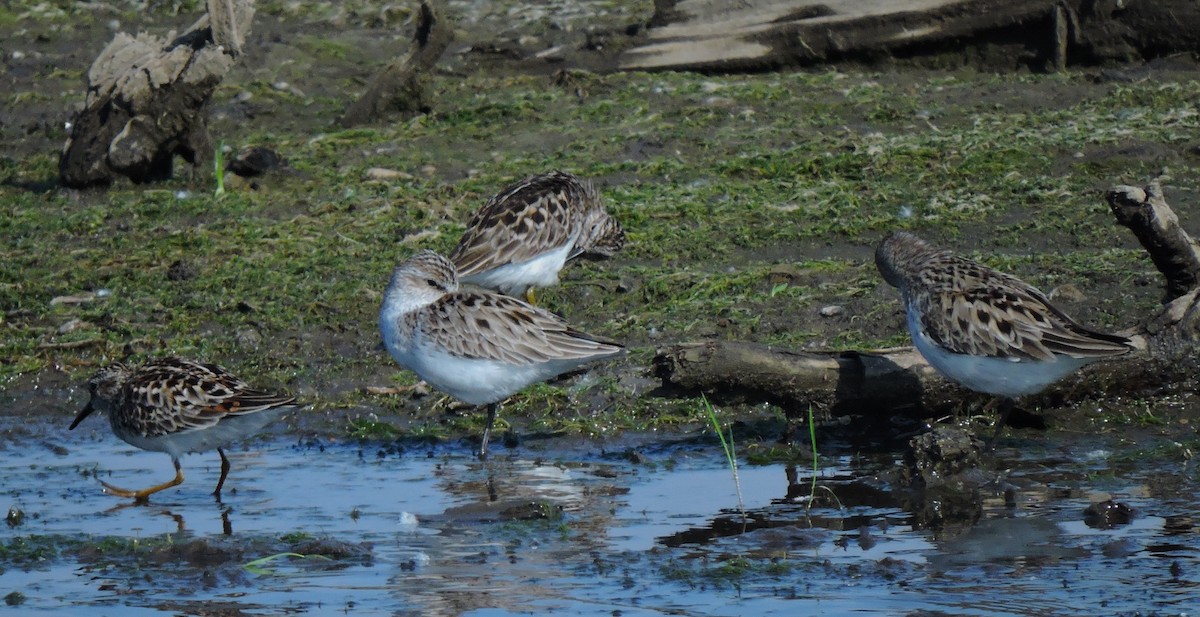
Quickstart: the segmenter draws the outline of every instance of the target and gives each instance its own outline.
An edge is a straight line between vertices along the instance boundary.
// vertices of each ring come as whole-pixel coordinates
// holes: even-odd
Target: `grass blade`
[[[287,557],[303,559],[320,559],[332,561],[332,559],[323,555],[307,555],[290,552],[284,552],[267,556],[253,560],[243,565],[243,568],[257,574],[267,574],[272,573],[270,569],[263,567],[267,564],[276,560]]]
[[[720,441],[734,480],[738,503],[738,508],[744,523],[746,519],[746,515],[740,481],[734,445],[732,426],[729,430],[728,440],[721,427],[715,410],[705,396],[702,393],[702,401],[708,416]]]
[[[224,169],[223,161],[224,155],[223,151],[224,145],[222,141],[215,149],[214,160],[214,172],[216,183],[215,196],[220,196],[225,192],[224,183]]]

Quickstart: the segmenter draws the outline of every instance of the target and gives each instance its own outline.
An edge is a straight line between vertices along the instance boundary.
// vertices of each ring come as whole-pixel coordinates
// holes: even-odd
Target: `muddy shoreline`
[[[627,363],[596,370],[598,378],[616,385],[570,407],[585,429],[544,428],[544,416],[557,413],[562,401],[538,400],[512,414],[516,435],[568,434],[564,439],[604,439],[602,414],[618,406],[651,416],[661,407],[694,406],[690,398],[659,397],[647,361],[657,346],[704,336],[751,340],[811,332],[798,347],[839,348],[903,339],[896,296],[879,283],[869,263],[878,222],[812,234],[807,229],[788,245],[732,239],[727,262],[752,271],[754,293],[770,293],[776,263],[830,260],[838,268],[790,273],[798,294],[773,303],[759,298],[672,322],[637,323],[636,306],[667,303],[677,288],[656,296],[657,277],[638,270],[658,262],[699,279],[726,266],[704,263],[690,246],[667,258],[637,252],[569,274],[552,307],[595,327],[614,329],[636,351]],[[264,11],[246,55],[212,103],[213,131],[238,142],[285,141],[300,167],[344,166],[355,174],[397,152],[406,142],[348,148],[331,154],[303,151],[302,143],[349,138],[332,133],[331,121],[347,102],[347,87],[364,83],[373,69],[405,47],[404,10],[326,14],[324,4],[304,16]],[[226,323],[200,323],[201,336],[232,338],[217,361],[266,370],[265,383],[311,399],[316,407],[276,428],[292,435],[343,438],[351,421],[375,418],[397,427],[441,425],[435,440],[456,443],[477,431],[475,425],[446,421],[470,412],[445,412],[436,397],[382,400],[362,395],[365,387],[394,383],[396,372],[378,346],[370,316],[374,297],[365,281],[354,306],[341,306],[302,327],[274,324],[251,314],[231,330]],[[553,106],[585,104],[647,76],[607,75],[616,54],[636,41],[652,7],[518,13],[460,3],[459,36],[435,76],[444,94],[431,123],[456,118],[484,93],[454,91],[452,85],[480,73],[500,76],[493,86],[513,84],[556,93]],[[827,74],[829,80],[847,82],[846,97],[857,91],[910,91],[921,82],[971,82],[970,88],[933,87],[924,92],[918,109],[888,108],[886,100],[859,104],[822,93],[812,102],[847,114],[826,125],[801,125],[767,141],[785,153],[799,141],[820,139],[832,127],[871,139],[968,126],[993,109],[1016,115],[1072,106],[1140,83],[1163,89],[1195,79],[1196,61],[1178,56],[1143,65],[1085,69],[1078,75],[1015,83],[968,68],[940,72],[892,63]],[[5,63],[14,94],[4,106],[5,194],[28,199],[58,193],[45,169],[65,138],[64,123],[79,104],[79,75],[115,29],[161,29],[190,23],[191,16],[152,14],[142,22],[120,5],[112,11],[98,6],[6,25]],[[64,425],[83,402],[82,377],[113,357],[178,349],[180,337],[162,333],[162,308],[137,308],[114,319],[102,310],[84,316],[107,334],[95,347],[23,349],[34,369],[5,372],[0,413],[25,418],[61,418]],[[736,76],[646,90],[667,124],[624,137],[618,149],[633,165],[597,174],[597,182],[611,192],[645,188],[638,164],[661,162],[704,143],[693,134],[675,136],[670,131],[715,110],[731,117],[774,114],[770,98],[725,96],[742,85]],[[327,210],[367,210],[391,199],[405,209],[432,195],[449,194],[449,208],[466,212],[495,182],[473,184],[487,157],[470,157],[470,141],[437,151],[438,160],[399,171],[416,179],[418,198],[392,186],[363,205],[293,179],[276,179],[284,198],[253,211],[269,220],[319,216]],[[1052,442],[1058,433],[1131,433],[1133,444],[1150,437],[1192,441],[1200,415],[1185,383],[1178,390],[1129,401],[1103,400],[1045,412],[1052,433],[1019,433]],[[1015,207],[996,216],[982,189],[973,189],[955,208],[980,210],[955,222],[946,233],[957,247],[995,247],[1003,256],[1047,255],[1015,264],[1021,276],[1051,265],[1064,230],[1039,224],[1037,207]],[[1082,182],[1093,189],[1168,164],[1185,171],[1200,163],[1195,141],[1114,137],[1048,153],[1054,172],[1065,177],[1091,174]],[[1123,326],[1154,304],[1158,294],[1152,269],[1125,261],[1126,269],[1089,270],[1069,311],[1086,322]],[[933,419],[918,411],[910,417],[831,421],[823,430],[834,440],[869,434],[862,442],[896,448],[896,436]],[[510,151],[493,150],[491,158],[526,157],[535,166],[573,141],[552,126],[539,126],[513,138]],[[648,226],[658,218],[682,227],[703,225],[702,213],[730,200],[731,190],[698,199],[685,192],[675,209],[700,204],[683,216],[641,212],[641,203],[624,203],[627,213]],[[5,308],[6,322],[41,332],[50,344],[72,314],[30,308],[11,298]],[[186,234],[197,228],[219,226],[219,216],[201,210],[163,216],[162,234]],[[106,220],[78,237],[48,237],[69,252],[123,232],[119,220]],[[129,186],[113,192],[65,193],[65,201],[84,207],[130,197]],[[485,119],[529,118],[519,102],[469,108]],[[780,416],[751,402],[727,405],[725,410],[747,424]],[[41,303],[70,290],[102,288],[108,275],[87,274],[37,298]],[[1197,190],[1183,181],[1171,189],[1187,220],[1197,204]],[[985,400],[958,390],[961,420],[976,416]],[[806,207],[809,192],[781,205],[813,218],[837,218]],[[768,444],[789,433],[776,423],[750,437]],[[181,178],[164,191],[204,191],[205,181]],[[424,231],[406,222],[390,236],[403,241]],[[728,172],[753,177],[773,163],[769,160]],[[694,414],[678,425],[682,433],[706,430]],[[1109,233],[1112,250],[1132,251],[1132,240]],[[1070,284],[1071,270],[1058,269],[1042,282]],[[612,307],[612,319],[585,310],[593,301]],[[836,303],[843,317],[822,318],[817,309]],[[202,291],[185,291],[176,300],[198,304]],[[1070,249],[1086,253],[1089,241],[1067,238]],[[753,137],[726,146],[731,160]],[[435,134],[412,141],[422,148],[437,139]],[[615,432],[639,430],[615,420]],[[683,168],[658,175],[663,178],[688,174]],[[658,232],[642,231],[643,239],[653,243]],[[885,176],[894,165],[882,161],[878,169]],[[693,178],[688,186],[703,187],[707,178]],[[360,183],[358,196],[378,189]],[[551,80],[561,70],[572,79]]]

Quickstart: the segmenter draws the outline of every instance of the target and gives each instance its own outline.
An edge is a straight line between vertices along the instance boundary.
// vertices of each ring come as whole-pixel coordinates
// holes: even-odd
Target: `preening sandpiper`
[[[460,282],[476,285],[510,295],[524,293],[531,304],[535,299],[533,289],[557,284],[559,272],[569,260],[585,255],[610,257],[623,247],[625,236],[622,226],[606,212],[599,194],[591,183],[561,170],[528,177],[504,188],[474,214],[460,241],[449,257],[456,267]]]

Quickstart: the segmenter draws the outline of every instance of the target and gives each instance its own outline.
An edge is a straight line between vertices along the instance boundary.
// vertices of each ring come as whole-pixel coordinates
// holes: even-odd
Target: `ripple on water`
[[[0,593],[24,592],[23,612],[72,615],[193,613],[218,607],[243,614],[513,615],[517,614],[648,615],[900,614],[921,610],[967,615],[1074,614],[1084,607],[1106,607],[1111,612],[1149,609],[1172,615],[1191,608],[1200,543],[1178,517],[1196,502],[1164,504],[1144,495],[1135,481],[1107,480],[1103,490],[1127,498],[1139,513],[1130,524],[1097,530],[1082,523],[1094,461],[1050,478],[1038,478],[1035,464],[1021,479],[1020,498],[1010,507],[997,497],[981,500],[972,522],[937,527],[904,511],[873,477],[878,472],[849,457],[824,459],[818,483],[846,501],[842,506],[804,507],[809,488],[805,471],[771,465],[739,469],[747,520],[737,512],[737,492],[717,447],[690,447],[657,452],[649,465],[599,459],[592,454],[521,451],[480,464],[455,447],[383,458],[350,443],[310,447],[274,440],[229,452],[233,465],[222,504],[208,495],[220,470],[214,454],[188,455],[183,461],[187,481],[140,508],[101,494],[94,473],[117,485],[140,486],[163,480],[172,473],[167,456],[134,450],[100,428],[78,435],[56,426],[25,426],[23,436],[6,444],[0,472],[8,505],[26,513],[21,526],[5,528]],[[280,557],[247,570],[243,564],[305,546],[306,537],[370,547],[363,556],[333,560]],[[51,551],[33,551],[39,541]]]

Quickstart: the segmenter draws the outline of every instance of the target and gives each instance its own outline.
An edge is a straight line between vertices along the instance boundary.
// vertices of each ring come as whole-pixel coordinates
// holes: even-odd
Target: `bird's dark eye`
[[[435,288],[439,287],[439,285],[437,281],[433,279],[426,279],[426,283],[430,286]]]

